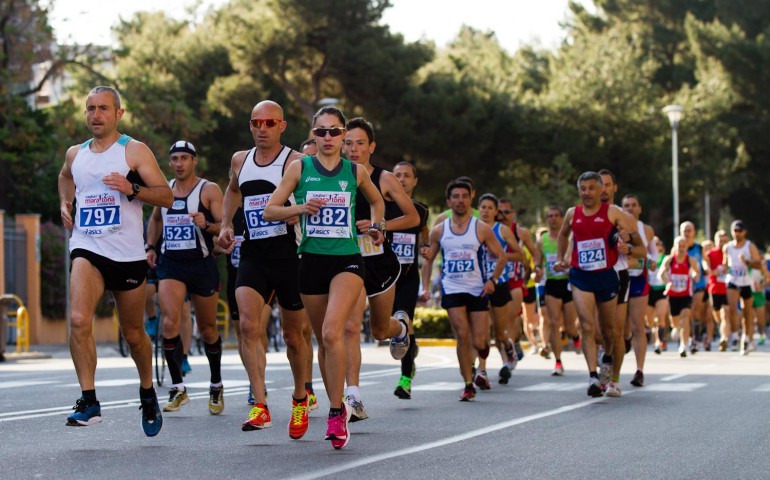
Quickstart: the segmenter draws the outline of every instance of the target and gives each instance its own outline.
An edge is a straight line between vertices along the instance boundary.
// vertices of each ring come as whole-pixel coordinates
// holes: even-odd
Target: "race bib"
[[[401,264],[414,264],[416,243],[416,234],[408,233],[393,233],[392,247],[398,258],[398,259]]]
[[[737,278],[741,278],[746,276],[748,272],[746,267],[744,266],[732,266],[734,267],[730,267],[730,275],[733,277]]]
[[[188,214],[170,214],[166,216],[164,227],[164,239],[165,249],[175,251],[196,249],[195,226],[193,222],[193,218]]]
[[[86,235],[93,237],[101,237],[119,231],[121,223],[120,208],[120,193],[112,191],[98,194],[84,195],[78,198],[78,211],[77,220],[79,229]]]
[[[687,291],[689,275],[685,274],[670,274],[670,282],[671,284],[670,291],[680,293]]]
[[[577,242],[577,248],[578,264],[580,269],[586,271],[593,271],[607,268],[606,247],[604,238],[593,239]]]
[[[244,236],[234,236],[234,246],[230,257],[233,267],[238,268],[241,256],[241,246],[244,240]]]
[[[555,253],[547,253],[546,256],[546,268],[548,276],[558,276],[563,274],[554,270],[554,266],[558,259],[558,255]]]
[[[316,199],[322,200],[326,202],[317,214],[307,216],[306,225],[306,235],[309,237],[326,238],[351,238],[350,216],[351,192],[322,192],[312,191],[307,193],[307,200]]]
[[[447,253],[444,262],[444,274],[450,278],[457,279],[468,276],[475,271],[476,259],[472,252],[460,251],[456,251]]]
[[[284,221],[271,222],[264,220],[264,211],[271,194],[262,194],[249,196],[244,198],[244,213],[248,229],[249,239],[254,240],[279,236],[287,234],[287,227]]]
[[[378,246],[374,244],[371,237],[367,234],[358,234],[358,240],[359,248],[363,257],[367,257],[380,255],[384,252],[382,244]]]

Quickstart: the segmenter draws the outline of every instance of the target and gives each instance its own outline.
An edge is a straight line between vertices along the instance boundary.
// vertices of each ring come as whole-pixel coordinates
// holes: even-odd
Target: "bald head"
[[[282,107],[276,102],[269,100],[264,100],[255,105],[252,111],[252,118],[272,118],[278,120],[284,120],[284,115]]]

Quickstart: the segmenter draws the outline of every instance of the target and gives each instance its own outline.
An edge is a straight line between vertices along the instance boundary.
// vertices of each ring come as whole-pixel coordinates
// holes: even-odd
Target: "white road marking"
[[[587,388],[587,382],[569,383],[546,382],[516,389],[518,391],[538,392],[545,391],[573,391]]]
[[[36,381],[32,380],[30,381],[14,381],[0,382],[0,389],[11,388],[24,387],[40,385],[54,384],[60,382],[54,381]]]
[[[231,388],[246,387],[248,390],[249,384],[249,380],[228,380],[223,382],[226,392]],[[210,382],[193,382],[189,383],[184,383],[185,388],[198,389],[204,389],[208,390],[210,386]],[[274,382],[268,380],[264,384],[269,384]]]
[[[607,399],[602,397],[573,404],[547,411],[514,419],[504,422],[440,440],[395,451],[362,458],[358,460],[294,477],[292,478],[303,480],[311,480],[341,473],[350,470],[383,461],[450,445],[515,426],[537,420],[583,408]]]
[[[462,390],[462,382],[435,382],[427,384],[418,385],[412,386],[412,391],[458,391]]]
[[[751,390],[751,391],[756,392],[770,392],[770,384],[763,384]]]
[[[660,380],[664,382],[668,382],[682,378],[688,375],[688,373],[684,373],[680,374],[677,374],[664,377],[663,376]]]
[[[708,384],[704,383],[659,383],[645,386],[644,390],[648,391],[663,392],[691,392],[704,387]]]

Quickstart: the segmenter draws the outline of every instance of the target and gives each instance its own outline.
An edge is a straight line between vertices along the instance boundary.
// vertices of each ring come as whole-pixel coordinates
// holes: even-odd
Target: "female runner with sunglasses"
[[[313,118],[313,131],[318,147],[317,156],[308,156],[290,165],[280,184],[271,197],[264,212],[265,221],[277,221],[299,215],[303,235],[298,251],[301,255],[299,274],[300,294],[319,343],[319,363],[330,403],[330,409],[326,437],[335,449],[342,449],[350,441],[347,425],[350,415],[342,401],[346,367],[345,326],[363,285],[364,266],[358,243],[353,217],[356,193],[360,189],[370,205],[372,224],[368,231],[374,245],[380,245],[384,238],[379,228],[384,212],[384,202],[365,169],[341,157],[345,118],[341,111],[334,107],[322,107]],[[287,207],[283,205],[293,192],[297,204]]]

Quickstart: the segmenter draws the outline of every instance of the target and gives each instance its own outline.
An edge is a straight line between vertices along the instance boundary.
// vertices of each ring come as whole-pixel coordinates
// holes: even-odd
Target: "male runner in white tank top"
[[[729,308],[729,315],[733,318],[738,315],[738,301],[742,298],[743,315],[742,324],[743,334],[741,340],[740,351],[741,355],[746,355],[755,348],[753,341],[754,328],[753,323],[753,305],[752,300],[753,294],[751,288],[752,280],[748,270],[752,268],[761,269],[762,259],[755,244],[747,239],[746,228],[743,220],[735,220],[731,225],[731,229],[733,240],[723,247],[723,264],[729,268],[726,279],[727,285],[727,296]]]
[[[146,145],[118,132],[117,126],[123,114],[118,93],[113,88],[101,86],[93,89],[86,99],[86,125],[94,138],[82,144],[71,146],[67,151],[58,182],[61,216],[64,227],[73,231],[70,243],[71,266],[70,281],[70,350],[82,392],[74,407],[74,413],[67,418],[67,426],[91,426],[101,421],[101,409],[95,391],[96,350],[93,332],[93,318],[97,302],[106,290],[111,290],[115,298],[121,331],[128,344],[140,378],[140,398],[143,430],[147,436],[156,436],[162,425],[162,417],[153,385],[152,370],[152,347],[143,325],[146,271],[141,203],[170,208],[174,198],[153,154]],[[77,208],[73,217],[72,206],[76,198]]]

